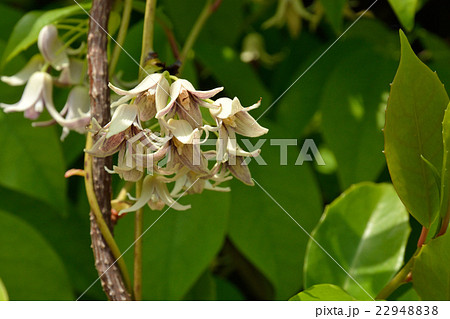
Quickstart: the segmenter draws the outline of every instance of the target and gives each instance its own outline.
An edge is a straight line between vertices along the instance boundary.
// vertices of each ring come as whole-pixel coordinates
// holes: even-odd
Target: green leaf
[[[238,96],[243,105],[253,105],[261,96],[263,105],[258,111],[254,111],[253,115],[263,112],[265,108],[269,106],[272,100],[271,94],[262,82],[260,78],[249,65],[242,62],[239,57],[239,54],[230,47],[217,45],[206,42],[202,42],[197,44],[196,55],[198,60],[207,67],[219,84],[224,86],[227,93],[231,96]]]
[[[290,298],[289,301],[355,301],[356,299],[351,296],[338,286],[330,284],[318,284],[320,285],[315,285],[305,290]]]
[[[3,282],[0,277],[0,301],[8,301],[9,299],[9,297],[5,286],[4,286]]]
[[[44,202],[35,199],[22,194],[0,186],[0,198],[7,198],[7,201],[0,201],[0,210],[13,212],[16,217],[20,218],[35,229],[38,229],[43,238],[48,242],[64,263],[66,269],[73,288],[81,294],[98,276],[95,269],[92,251],[90,247],[91,239],[89,233],[90,229],[90,225],[88,216],[89,208],[84,190],[84,184],[81,178],[75,178],[71,181],[74,185],[71,188],[71,198],[74,202],[69,205],[70,212],[65,216]],[[103,300],[105,296],[99,285],[90,289],[87,293],[86,298]],[[85,207],[80,207],[83,203]]]
[[[450,191],[449,187],[450,175],[450,160],[449,156],[450,148],[450,107],[447,107],[442,125],[443,145],[443,157],[441,177],[440,188],[440,200],[441,198],[440,207],[440,215],[443,219],[447,213],[449,206]]]
[[[318,187],[311,170],[309,163],[305,163],[301,166],[294,165],[300,150],[294,146],[289,147],[287,153],[287,165],[280,165],[280,147],[271,145],[267,141],[262,148],[261,156],[268,165],[259,165],[253,160],[248,164],[256,185],[249,187],[238,181],[232,181],[232,204],[230,213],[229,234],[231,241],[246,258],[269,279],[275,289],[275,299],[286,300],[300,289],[302,284],[302,266],[308,235],[295,223],[298,222],[307,232],[311,231],[319,219],[321,208],[321,200]],[[269,124],[270,132],[265,138],[283,138],[283,129],[273,124]],[[299,140],[299,147],[303,145],[303,140]],[[279,203],[286,211],[279,207],[275,201]],[[294,218],[295,222],[288,216],[286,212]]]
[[[346,5],[347,1],[348,0],[321,0],[321,2],[325,10],[326,17],[327,17],[333,28],[338,34],[342,31],[343,23],[343,11]]]
[[[22,114],[5,114],[0,111],[0,144],[5,151],[0,158],[0,185],[19,191],[38,199],[42,200],[58,210],[63,211],[66,207],[65,197],[66,195],[66,182],[64,178],[64,162],[60,142],[57,137],[53,128],[33,128],[29,120],[23,118]]]
[[[201,276],[194,285],[184,297],[183,300],[192,301],[197,301],[195,300],[204,301],[208,301],[217,300],[217,290],[216,283],[210,271],[205,271]]]
[[[423,247],[421,251],[415,260],[412,274],[413,278],[413,284],[415,289],[422,300],[450,300],[450,269],[448,266],[450,263],[450,234],[446,232],[446,234],[431,241]]]
[[[396,62],[377,53],[370,47],[360,47],[345,54],[345,55],[328,75],[327,81],[323,86],[320,104],[323,122],[322,129],[327,144],[335,155],[338,165],[338,175],[342,189],[346,189],[352,184],[364,181],[374,181],[385,166],[385,159],[382,153],[383,145],[383,138],[382,129],[384,125],[384,114],[388,93],[388,84],[395,72]],[[370,78],[370,81],[360,80]]]
[[[26,49],[36,42],[40,31],[44,26],[55,22],[59,20],[83,11],[78,4],[70,6],[56,9],[44,12],[42,11],[31,11],[24,15],[15,26],[11,34],[6,48],[2,58],[2,65],[4,65],[22,51]],[[85,9],[89,9],[91,5],[90,3],[80,5]]]
[[[419,0],[388,0],[392,8],[400,21],[407,31],[411,31],[414,27],[414,20],[416,12],[419,8]]]
[[[359,300],[366,300],[371,299],[368,294],[374,298],[401,266],[410,229],[408,221],[408,215],[391,184],[362,183],[352,186],[326,208],[320,222],[312,235],[317,243],[311,240],[308,244],[304,268],[305,286],[310,286],[321,283],[329,283],[337,285]],[[317,245],[322,246],[329,256]],[[355,280],[354,282],[347,273],[351,275]],[[336,261],[341,267],[337,266]]]
[[[62,262],[52,249],[36,230],[18,218],[6,212],[0,211],[0,241],[2,245],[0,252],[0,275],[8,288],[8,292],[11,300],[72,300],[74,297],[70,283]]]
[[[241,291],[234,285],[230,282],[220,277],[214,277],[216,283],[217,291],[217,300],[224,301],[241,301],[245,300],[245,299]]]
[[[423,226],[428,228],[433,222],[439,211],[439,190],[435,182],[433,173],[422,159],[421,155],[438,168],[442,167],[443,149],[441,128],[445,110],[449,102],[447,94],[437,75],[418,59],[412,50],[404,33],[400,30],[401,46],[401,58],[399,67],[393,82],[386,112],[385,139],[385,155],[393,184],[400,198],[408,210]]]
[[[450,66],[447,62],[450,58],[450,47],[446,41],[442,38],[435,34],[428,31],[424,29],[420,29],[416,32],[421,43],[425,49],[423,52],[423,56],[427,59],[426,62],[430,69],[437,72],[439,77],[443,83],[450,83]]]
[[[148,300],[181,300],[204,272],[221,247],[224,241],[229,209],[229,193],[219,193],[205,190],[201,195],[189,195],[179,201],[184,204],[188,203],[192,205],[192,209],[185,211],[168,210],[157,222],[156,220],[167,208],[162,211],[146,211],[144,217],[144,230],[148,228],[154,221],[155,223],[143,237],[143,299]],[[122,252],[133,243],[133,235],[134,215],[130,214],[121,220],[115,230],[118,243]],[[124,256],[130,261],[129,269],[132,269],[132,252]]]

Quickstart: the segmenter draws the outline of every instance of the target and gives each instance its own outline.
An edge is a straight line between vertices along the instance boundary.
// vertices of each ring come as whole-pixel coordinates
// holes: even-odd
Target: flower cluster
[[[254,184],[244,158],[259,156],[260,149],[250,152],[242,150],[236,140],[236,134],[251,137],[257,137],[267,133],[268,129],[261,127],[248,112],[260,106],[260,101],[249,107],[243,107],[238,98],[231,99],[225,97],[214,100],[210,99],[224,89],[222,87],[206,91],[197,91],[189,81],[169,75],[167,71],[163,73],[152,73],[133,89],[126,91],[110,84],[110,88],[121,97],[110,105],[114,111],[111,121],[103,127],[98,127],[96,131],[97,141],[87,152],[95,156],[103,157],[118,153],[118,162],[109,173],[117,173],[123,180],[135,182],[143,178],[142,194],[131,207],[121,210],[120,214],[134,211],[148,204],[151,209],[161,209],[166,205],[177,210],[187,210],[191,205],[182,205],[175,200],[186,193],[200,193],[205,189],[219,191],[229,191],[229,187],[221,187],[220,184],[231,179],[232,175],[249,185]],[[167,184],[173,183],[170,192]],[[215,141],[209,137],[215,135]]]
[[[2,81],[12,86],[20,86],[26,84],[22,97],[19,102],[12,104],[0,103],[0,107],[6,112],[24,112],[25,117],[32,120],[36,120],[46,108],[52,118],[50,121],[34,122],[33,126],[45,126],[57,123],[63,127],[62,140],[67,136],[71,129],[83,134],[90,121],[90,110],[89,92],[86,83],[86,61],[77,57],[85,52],[84,44],[75,49],[63,43],[59,37],[57,28],[53,25],[47,25],[41,29],[38,38],[38,46],[40,53],[33,56],[21,71],[14,75],[1,77]],[[53,99],[53,86],[71,87],[66,103],[60,112],[56,110]],[[52,77],[51,71],[58,74]]]

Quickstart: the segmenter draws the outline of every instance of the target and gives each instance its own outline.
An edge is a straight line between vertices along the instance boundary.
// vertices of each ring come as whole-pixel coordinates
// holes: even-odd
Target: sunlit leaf
[[[396,62],[377,53],[371,48],[361,47],[347,53],[328,75],[327,81],[323,87],[320,103],[323,121],[323,134],[328,145],[335,155],[338,165],[338,176],[340,180],[342,189],[346,189],[351,185],[358,182],[375,180],[385,165],[385,159],[382,153],[383,147],[383,138],[382,129],[384,125],[384,112],[388,94],[388,84],[395,72]]]
[[[5,286],[4,286],[3,282],[0,277],[0,301],[8,301],[9,299],[9,297]]]
[[[304,268],[305,286],[310,286],[321,283],[329,283],[337,285],[359,300],[367,300],[375,297],[378,293],[402,265],[407,239],[410,232],[407,212],[390,184],[382,184],[362,183],[351,187],[326,208],[323,216],[313,235],[316,242],[309,240]],[[328,255],[318,246],[321,245]]]
[[[11,300],[70,300],[74,298],[70,283],[62,262],[53,250],[37,231],[20,219],[6,212],[0,211],[0,240],[2,248],[0,251],[0,275],[8,289],[8,293]]]
[[[409,31],[413,30],[414,24],[414,20],[416,12],[418,9],[420,1],[416,0],[388,0],[392,8],[397,16],[399,20],[405,28]]]
[[[421,155],[439,169],[442,164],[443,149],[442,142],[442,122],[445,110],[449,101],[447,94],[437,75],[418,59],[412,50],[405,35],[400,31],[402,53],[399,67],[393,82],[386,112],[385,139],[385,154],[392,181],[399,196],[408,210],[423,226],[428,227],[432,224],[439,211],[439,190],[434,178],[433,173],[425,162],[421,159]]]
[[[22,51],[26,49],[36,42],[40,31],[45,25],[53,23],[59,20],[80,12],[83,12],[79,5],[75,4],[70,6],[47,11],[32,11],[25,14],[19,21],[14,28],[11,34],[6,48],[3,54],[2,61],[2,65],[6,64],[6,63]],[[89,9],[91,5],[91,3],[82,4],[82,8]]]
[[[311,287],[305,290],[290,298],[289,301],[355,301],[356,299],[351,296],[338,286],[330,284],[319,284]]]
[[[450,270],[448,266],[450,263],[450,234],[447,233],[443,236],[436,238],[424,246],[421,252],[416,258],[413,269],[413,284],[415,289],[422,300],[450,300]]]

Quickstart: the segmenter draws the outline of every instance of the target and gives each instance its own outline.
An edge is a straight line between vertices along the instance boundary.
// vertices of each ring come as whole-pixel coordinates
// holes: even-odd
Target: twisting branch
[[[108,21],[111,5],[110,0],[94,0],[92,6],[88,37],[88,59],[90,86],[91,108],[91,114],[103,127],[110,119],[108,77],[107,44],[107,35],[102,29],[107,30]],[[95,215],[90,212],[92,245],[97,270],[101,278],[102,285],[105,292],[110,300],[131,300],[131,296],[127,291],[121,272],[110,249],[100,231]],[[111,157],[105,158],[100,158],[94,157],[92,163],[92,177],[96,198],[104,219],[112,233],[111,212],[111,176],[105,171],[104,166],[111,167],[112,163]]]

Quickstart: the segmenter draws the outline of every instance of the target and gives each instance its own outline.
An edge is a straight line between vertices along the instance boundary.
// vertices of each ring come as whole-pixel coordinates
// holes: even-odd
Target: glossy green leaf
[[[403,263],[403,258],[407,240],[410,230],[407,212],[390,184],[362,183],[351,187],[326,208],[320,222],[312,235],[317,242],[310,240],[308,244],[304,270],[304,282],[306,287],[321,283],[329,283],[337,285],[359,300],[369,300],[377,294],[399,269]],[[319,247],[317,243],[322,246],[329,256]],[[337,266],[336,261],[341,267]],[[353,276],[354,280],[349,275]]]
[[[413,284],[415,289],[422,300],[450,300],[450,269],[448,265],[450,264],[450,234],[446,233],[445,235],[432,240],[422,248],[422,250],[415,260],[412,274],[413,278]]]
[[[0,158],[0,185],[19,191],[43,201],[49,204],[62,212],[66,206],[65,198],[66,194],[66,181],[64,178],[64,162],[59,139],[55,133],[54,128],[33,128],[29,120],[23,118],[22,114],[5,114],[0,111],[0,144],[5,151]]]
[[[382,129],[384,125],[384,112],[388,94],[388,84],[395,73],[396,62],[379,54],[369,47],[360,47],[347,53],[328,75],[327,81],[323,86],[320,104],[323,122],[323,133],[327,144],[333,152],[336,158],[338,166],[338,175],[342,189],[346,189],[352,184],[364,181],[374,181],[385,165],[385,159],[382,153],[383,147],[383,138]]]
[[[391,91],[386,112],[385,139],[385,155],[393,184],[400,198],[408,210],[423,226],[428,227],[432,224],[439,211],[439,189],[436,184],[432,171],[421,158],[423,156],[438,169],[442,166],[443,149],[442,142],[442,122],[445,110],[449,101],[447,94],[437,75],[418,59],[412,50],[405,35],[400,31],[401,45],[401,58],[398,70],[391,87]]]
[[[349,30],[345,37],[330,48],[330,43],[318,45],[315,38],[309,39],[305,32],[299,40],[297,46],[292,48],[295,55],[288,57],[282,67],[273,78],[271,86],[277,89],[275,97],[280,96],[288,87],[289,89],[272,107],[278,121],[284,125],[288,135],[297,137],[304,133],[306,126],[321,107],[338,109],[333,102],[329,105],[324,105],[323,96],[330,104],[330,95],[334,95],[341,104],[345,103],[343,110],[348,113],[344,120],[333,125],[341,125],[345,128],[339,131],[340,135],[348,134],[344,138],[355,138],[352,131],[347,131],[346,124],[347,120],[351,121],[353,128],[357,123],[349,111],[349,95],[357,91],[347,87],[353,83],[363,90],[361,95],[364,103],[372,115],[374,108],[378,110],[377,116],[383,113],[379,104],[382,100],[382,95],[396,70],[392,69],[392,61],[397,58],[395,53],[398,46],[396,37],[378,21],[362,19],[358,23],[358,28],[353,28]],[[379,158],[375,170],[379,171],[379,161],[382,157],[379,152],[379,130],[371,134],[378,137],[378,141],[370,141],[370,153]],[[365,72],[366,65],[353,63],[349,65],[349,54],[367,64],[369,69],[380,67],[381,74]],[[374,77],[375,88],[368,88],[368,83],[372,83]],[[344,76],[336,82],[337,72]],[[361,81],[361,77],[368,77],[372,81]],[[369,60],[364,56],[368,54],[376,60]],[[329,92],[334,87],[338,92]],[[371,123],[372,130],[377,126]],[[328,48],[330,50],[321,56]],[[345,90],[339,93],[343,86]],[[375,62],[387,63],[382,65]],[[364,94],[369,94],[366,99]],[[373,173],[368,178],[372,179]],[[305,46],[309,50],[304,50]],[[346,83],[341,85],[341,81]]]
[[[0,277],[0,301],[8,301],[9,299],[9,297],[5,286],[4,286],[3,282]]]
[[[319,284],[311,287],[305,290],[290,298],[289,301],[355,301],[356,299],[351,296],[338,286],[330,284]]]
[[[321,0],[321,2],[325,10],[325,13],[329,21],[336,32],[339,33],[342,31],[343,23],[343,11],[346,5],[347,1],[348,0]]]
[[[145,211],[144,220],[144,230],[148,228],[154,221],[155,223],[143,237],[143,299],[148,300],[180,300],[198,280],[221,247],[224,241],[229,209],[229,193],[222,193],[205,191],[200,195],[189,195],[179,201],[184,204],[191,203],[192,209],[185,211],[175,211],[170,208],[157,222],[156,220],[167,208],[162,211]],[[115,231],[118,242],[122,252],[133,243],[133,235],[134,215],[131,213],[121,220]],[[132,263],[132,251],[125,256]],[[132,269],[132,264],[130,264],[128,269]]]
[[[24,15],[15,26],[11,34],[6,48],[3,54],[2,61],[2,65],[4,65],[22,51],[26,49],[36,42],[40,31],[45,25],[53,23],[59,20],[80,12],[83,10],[76,4],[70,6],[56,9],[44,12],[42,11],[31,11]],[[82,4],[83,8],[89,9],[92,4]]]
[[[70,283],[62,262],[53,250],[49,245],[36,230],[20,219],[6,212],[0,211],[0,240],[2,247],[0,251],[0,275],[8,291],[11,300],[72,300],[74,297]]]
[[[414,20],[416,12],[419,7],[419,0],[388,0],[392,8],[397,16],[399,20],[406,29],[410,32],[414,27]]]
[[[232,182],[232,204],[230,213],[229,234],[231,241],[246,258],[268,278],[275,288],[275,299],[285,300],[300,290],[302,283],[302,265],[308,236],[296,223],[300,224],[306,231],[310,232],[319,219],[321,208],[321,200],[317,184],[313,176],[309,163],[305,162],[302,166],[294,165],[299,154],[299,148],[292,146],[288,147],[285,165],[280,165],[280,146],[271,145],[268,140],[262,147],[261,156],[268,165],[260,165],[254,160],[248,165],[255,181],[254,187],[249,187],[238,181]],[[270,132],[267,138],[283,138],[283,131],[273,124],[269,124]],[[303,140],[299,140],[299,147],[303,145]],[[284,208],[279,207],[276,202]],[[290,218],[289,213],[295,221]]]

